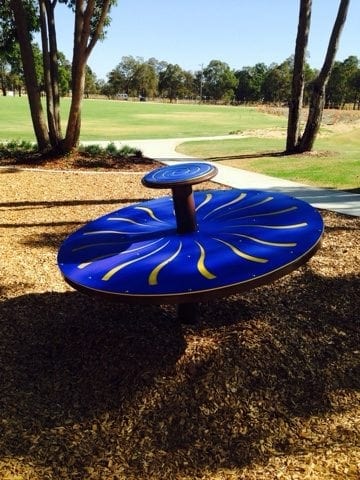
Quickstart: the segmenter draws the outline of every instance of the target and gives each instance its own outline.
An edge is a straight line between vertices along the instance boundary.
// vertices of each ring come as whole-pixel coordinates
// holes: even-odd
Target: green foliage
[[[142,152],[139,149],[125,145],[119,150],[118,151],[118,155],[121,156],[129,157],[130,156],[142,156]]]
[[[230,68],[228,64],[219,60],[212,60],[204,70],[203,73],[205,81],[203,91],[204,95],[216,101],[223,100],[227,103],[234,97],[234,92],[237,86],[238,82],[234,72]]]
[[[86,154],[91,157],[95,157],[104,154],[104,148],[97,144],[93,144],[89,145],[85,145],[87,146],[82,145],[79,147],[79,151]]]
[[[108,154],[111,155],[116,155],[118,151],[118,149],[115,144],[116,143],[112,142],[108,144],[105,149]]]
[[[0,143],[0,158],[14,157],[17,158],[22,156],[26,154],[34,153],[36,150],[36,146],[32,143],[28,141],[24,140],[12,140],[12,141]]]
[[[336,61],[332,69],[326,89],[326,106],[332,108],[342,108],[347,103],[353,103],[355,106],[359,98],[359,91],[357,81],[360,75],[359,60],[356,56],[350,56],[342,62]]]
[[[133,156],[140,157],[142,156],[142,152],[138,149],[127,145],[124,145],[118,148],[113,141],[104,147],[98,144],[82,145],[79,147],[79,151],[83,153],[92,158],[106,157],[119,158],[129,157]]]
[[[183,92],[185,81],[185,77],[184,70],[177,64],[168,64],[164,71],[160,72],[159,79],[159,92],[172,100],[183,97]]]

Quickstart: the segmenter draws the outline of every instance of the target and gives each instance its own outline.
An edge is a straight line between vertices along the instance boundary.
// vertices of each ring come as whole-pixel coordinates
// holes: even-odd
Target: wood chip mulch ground
[[[61,241],[78,226],[109,211],[160,194],[141,186],[141,173],[105,173],[28,171],[0,168],[0,479],[5,480],[263,480],[268,479],[359,480],[360,473],[360,218],[322,211],[326,226],[323,246],[307,265],[278,281],[247,293],[200,305],[201,321],[197,327],[178,325],[173,306],[134,306],[106,303],[75,292],[63,282],[56,263],[56,254]]]

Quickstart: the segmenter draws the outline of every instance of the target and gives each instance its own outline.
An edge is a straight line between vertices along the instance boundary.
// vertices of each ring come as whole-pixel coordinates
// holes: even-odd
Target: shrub
[[[99,145],[95,144],[91,145],[87,145],[85,146],[83,145],[79,147],[79,151],[87,154],[88,156],[93,157],[99,156],[103,154],[104,153],[104,149]]]
[[[105,148],[97,144],[87,145],[82,145],[79,147],[79,151],[84,153],[91,157],[112,156],[110,157],[120,158],[133,156],[142,157],[142,152],[137,148],[126,145],[124,145],[120,148],[116,147],[115,143],[111,142]]]
[[[106,148],[106,152],[111,155],[117,155],[118,151],[116,145],[112,142],[108,144]]]
[[[12,141],[0,143],[0,158],[5,158],[10,156],[16,158],[22,156],[26,154],[32,154],[37,150],[36,145],[28,141],[22,140],[12,140]]]

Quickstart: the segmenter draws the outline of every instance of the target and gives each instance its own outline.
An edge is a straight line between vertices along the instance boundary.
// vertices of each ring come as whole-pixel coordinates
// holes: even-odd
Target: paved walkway
[[[360,194],[353,194],[345,191],[316,187],[281,179],[228,166],[222,165],[216,162],[207,162],[215,165],[218,169],[218,175],[211,180],[219,183],[236,188],[249,188],[279,191],[304,200],[316,207],[321,209],[325,209],[349,215],[360,216]],[[139,140],[116,142],[117,146],[126,145],[133,146],[140,149],[146,157],[155,159],[166,164],[182,163],[188,161],[199,161],[199,159],[190,157],[176,152],[176,146],[186,141],[204,140],[204,137],[195,137],[191,138],[164,139],[144,140]],[[209,137],[212,139],[229,139],[229,135],[225,136]],[[231,136],[231,138],[236,138],[236,136]]]

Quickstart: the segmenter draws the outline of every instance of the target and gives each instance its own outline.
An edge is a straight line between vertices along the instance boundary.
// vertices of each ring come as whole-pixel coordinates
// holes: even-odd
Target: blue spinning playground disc
[[[133,303],[173,303],[197,301],[238,291],[244,291],[278,278],[303,264],[318,248],[323,231],[323,222],[319,212],[305,202],[279,193],[251,190],[211,190],[194,192],[194,197],[198,230],[190,233],[177,233],[172,197],[164,197],[125,207],[101,217],[85,225],[65,240],[58,253],[58,264],[65,279],[75,288]],[[151,175],[159,181],[158,173]]]

